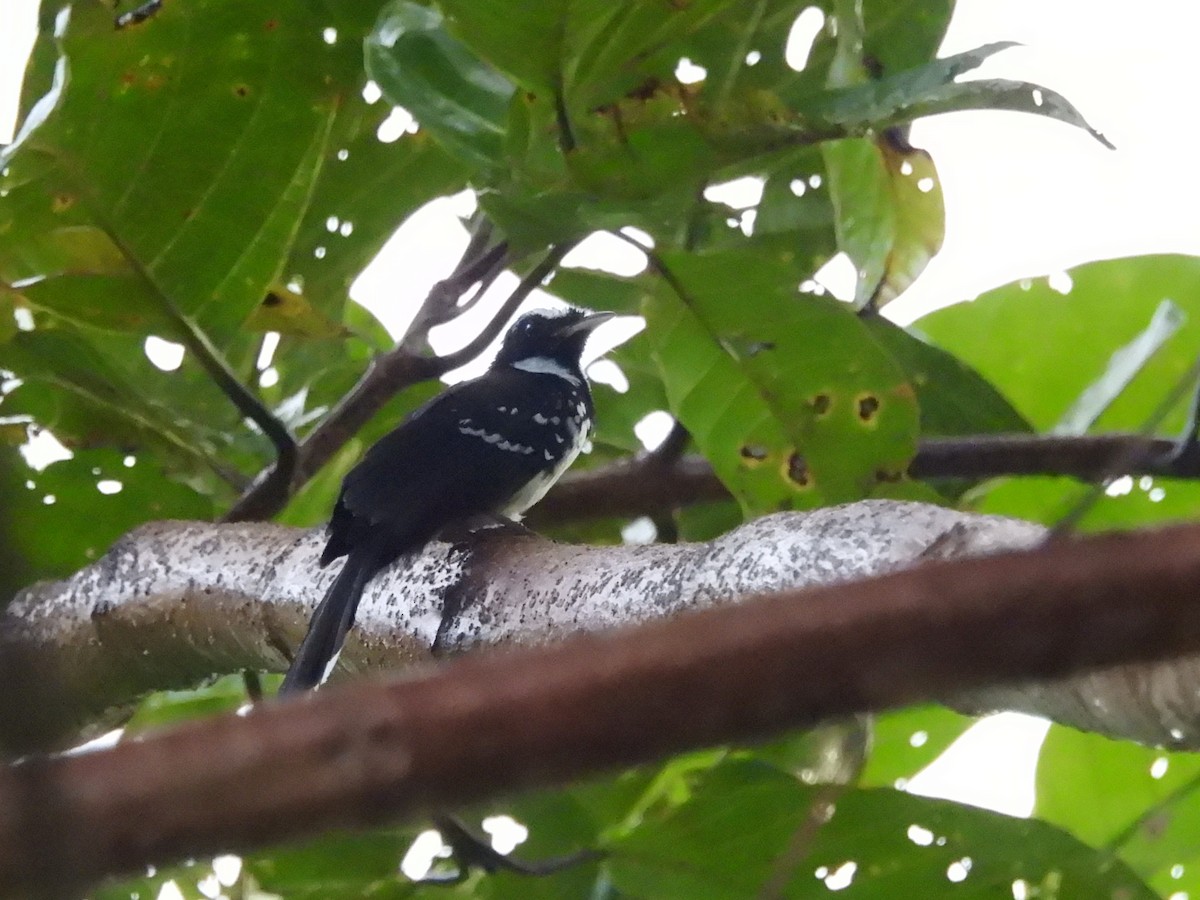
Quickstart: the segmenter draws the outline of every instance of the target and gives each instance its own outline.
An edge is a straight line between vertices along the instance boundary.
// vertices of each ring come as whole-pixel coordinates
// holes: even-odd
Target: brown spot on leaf
[[[755,462],[761,462],[767,458],[769,454],[768,449],[761,445],[755,444],[746,444],[741,447],[739,452],[744,459]]]
[[[797,451],[793,451],[788,458],[786,472],[787,479],[800,488],[807,488],[811,486],[811,478],[805,457]]]
[[[270,31],[275,30],[278,26],[278,20],[274,19],[268,19],[264,24],[265,30]]]
[[[829,411],[832,404],[832,399],[829,394],[819,393],[813,396],[810,402],[811,407],[817,416],[825,416]]]
[[[52,199],[52,211],[55,213],[61,213],[70,209],[75,204],[76,199],[73,195],[65,193],[56,193]]]
[[[234,85],[233,91],[234,95],[240,98],[244,98],[248,96],[250,92],[249,86],[242,84]]]
[[[792,455],[787,457],[787,468],[785,473],[788,480],[798,487],[812,487],[812,476],[809,472],[809,463],[799,451],[793,450]]]
[[[880,402],[878,397],[873,394],[864,394],[859,397],[857,402],[858,416],[865,423],[869,423],[873,421],[877,414],[880,408]]]
[[[268,291],[265,296],[262,302],[262,305],[269,308],[279,306],[284,302],[282,297],[277,293],[273,291]]]

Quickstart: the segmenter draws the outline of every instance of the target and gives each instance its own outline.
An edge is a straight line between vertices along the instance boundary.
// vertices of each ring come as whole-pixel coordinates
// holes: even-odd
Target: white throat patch
[[[560,363],[550,358],[540,356],[520,360],[511,364],[512,368],[536,374],[548,374],[557,376],[576,386],[581,384],[580,379]]]

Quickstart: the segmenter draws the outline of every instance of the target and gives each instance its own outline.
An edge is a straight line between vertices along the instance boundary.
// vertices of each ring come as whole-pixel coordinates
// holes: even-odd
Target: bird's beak
[[[604,311],[590,314],[559,332],[562,337],[568,337],[583,332],[589,333],[601,324],[615,317],[615,313]]]

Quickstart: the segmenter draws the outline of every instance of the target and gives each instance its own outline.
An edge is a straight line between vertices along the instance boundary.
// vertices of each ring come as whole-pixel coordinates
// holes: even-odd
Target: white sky
[[[1200,31],[1200,4],[1192,0],[1141,0],[1136,4],[1102,0],[961,0],[942,52],[949,54],[997,40],[1016,40],[1027,46],[1003,52],[978,71],[978,77],[1008,77],[1038,82],[1065,95],[1118,149],[1109,152],[1084,132],[1050,120],[1012,113],[972,113],[938,117],[915,124],[911,140],[932,152],[941,172],[946,201],[948,230],[944,250],[909,293],[888,309],[906,321],[927,308],[961,300],[1018,277],[1055,271],[1086,260],[1146,252],[1200,252],[1200,178],[1195,160],[1200,140],[1196,103],[1195,40]],[[1028,812],[1032,801],[1030,767],[1043,725],[1009,716],[969,735],[956,758],[942,764],[937,778],[925,778],[922,789],[1014,813]],[[461,249],[462,235],[452,216],[463,204],[442,201],[406,225],[391,244],[389,256],[355,284],[354,296],[378,311],[393,330],[401,325],[392,311],[411,307],[447,271]],[[10,139],[20,75],[35,28],[35,0],[0,0],[0,140]]]

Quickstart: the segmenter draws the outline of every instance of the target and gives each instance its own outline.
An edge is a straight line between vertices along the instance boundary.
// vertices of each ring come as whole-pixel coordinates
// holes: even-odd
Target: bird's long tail
[[[280,695],[307,690],[316,687],[326,679],[342,647],[345,638],[354,621],[358,605],[366,584],[380,568],[376,557],[369,553],[351,551],[341,571],[313,613],[308,629],[285,676],[279,691]]]

